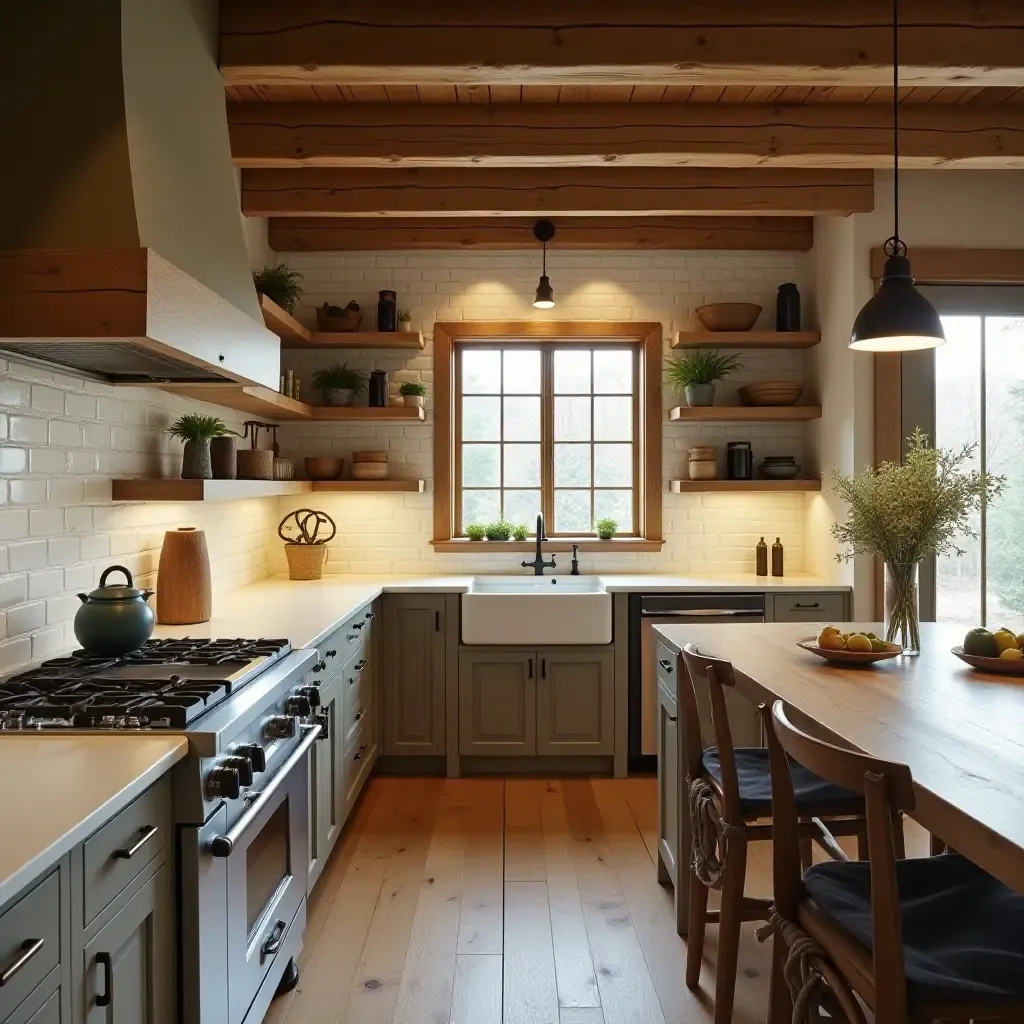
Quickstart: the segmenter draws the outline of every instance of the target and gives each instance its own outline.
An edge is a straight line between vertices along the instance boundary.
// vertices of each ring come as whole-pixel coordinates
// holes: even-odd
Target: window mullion
[[[547,532],[551,533],[554,528],[554,493],[553,441],[554,427],[553,394],[553,345],[541,345],[541,505]]]

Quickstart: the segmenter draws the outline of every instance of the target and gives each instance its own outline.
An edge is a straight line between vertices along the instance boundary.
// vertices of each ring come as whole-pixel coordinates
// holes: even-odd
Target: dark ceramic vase
[[[212,475],[210,441],[203,441],[191,440],[185,442],[181,478],[186,479],[211,479]]]
[[[237,473],[236,440],[233,436],[224,435],[213,438],[210,444],[210,453],[213,479],[236,479]]]

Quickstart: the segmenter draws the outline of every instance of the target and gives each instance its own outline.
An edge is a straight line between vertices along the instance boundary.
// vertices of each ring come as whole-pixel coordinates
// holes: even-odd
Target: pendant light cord
[[[894,234],[885,242],[883,249],[888,257],[901,257],[906,255],[906,246],[900,237],[899,228],[900,201],[899,196],[899,98],[898,94],[899,84],[899,0],[893,0],[892,9],[893,14],[892,31],[893,91],[893,204]]]
[[[546,241],[542,243],[542,276],[546,276]]]

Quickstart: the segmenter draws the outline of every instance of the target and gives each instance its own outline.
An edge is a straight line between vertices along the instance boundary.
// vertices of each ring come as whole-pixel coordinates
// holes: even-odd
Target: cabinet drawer
[[[343,748],[348,750],[357,734],[363,727],[371,711],[372,697],[372,680],[367,672],[368,666],[362,672],[346,673],[342,682],[345,688],[344,693],[342,719],[339,724],[344,730]]]
[[[350,809],[364,784],[373,763],[375,751],[373,736],[374,726],[372,720],[368,717],[354,739],[351,746],[346,752],[344,758],[345,814]]]
[[[4,1024],[67,1024],[69,1018],[65,1013],[64,992],[61,987],[60,968],[58,967],[30,994],[11,1016],[5,1019]]]
[[[60,870],[53,871],[0,915],[0,975],[5,979],[0,991],[0,1020],[5,1020],[60,962],[61,904]]]
[[[165,777],[136,799],[83,844],[83,875],[84,909],[83,926],[88,926],[137,875],[142,869],[163,851],[169,840],[171,829],[170,778]]]
[[[677,682],[679,660],[677,655],[660,640],[656,645],[656,665],[658,686],[665,690],[673,699],[677,699],[678,695]]]
[[[774,621],[808,621],[839,622],[847,619],[846,596],[840,593],[792,593],[780,595],[772,595]]]

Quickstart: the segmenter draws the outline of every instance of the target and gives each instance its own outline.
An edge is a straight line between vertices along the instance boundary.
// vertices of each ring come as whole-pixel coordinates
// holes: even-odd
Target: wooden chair
[[[679,697],[692,841],[687,867],[688,913],[686,983],[691,989],[699,985],[706,923],[719,923],[715,1002],[715,1024],[731,1024],[741,923],[768,919],[772,899],[745,897],[744,888],[748,841],[772,839],[776,826],[772,820],[770,765],[765,747],[734,747],[723,688],[736,686],[731,663],[700,654],[691,643],[681,649],[688,680],[680,678]],[[863,799],[857,794],[829,784],[798,766],[794,766],[800,821],[793,824],[792,839],[797,842],[809,867],[812,841],[817,841],[832,857],[846,857],[834,835],[864,835]],[[695,686],[698,680],[707,680],[714,745],[704,745]],[[721,911],[707,911],[709,888],[721,888]]]
[[[1024,1018],[1024,895],[1017,894],[958,854],[901,860],[897,839],[901,811],[913,811],[915,800],[910,768],[904,764],[882,760],[824,742],[793,723],[797,714],[779,703],[761,710],[771,758],[774,820],[774,941],[770,1020],[777,1024],[813,1018],[807,1014],[824,995],[832,1018],[862,1024],[865,1018],[855,995],[873,1012],[876,1024],[900,1024],[910,1021]],[[835,784],[863,794],[866,808],[868,861],[820,864],[802,873],[794,832],[799,811],[788,766],[790,758]]]

